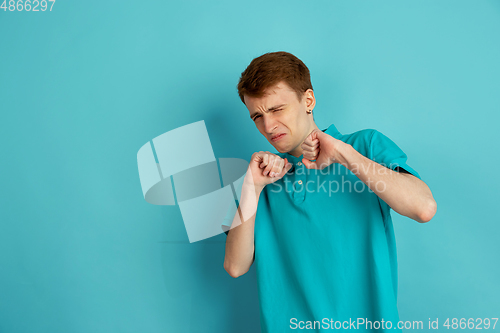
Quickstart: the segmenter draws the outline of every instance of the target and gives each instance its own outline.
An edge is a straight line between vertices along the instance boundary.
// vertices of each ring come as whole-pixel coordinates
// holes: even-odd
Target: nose
[[[274,130],[277,126],[277,124],[276,120],[274,120],[272,116],[268,115],[264,115],[263,118],[264,125],[264,129],[268,134],[272,134]]]

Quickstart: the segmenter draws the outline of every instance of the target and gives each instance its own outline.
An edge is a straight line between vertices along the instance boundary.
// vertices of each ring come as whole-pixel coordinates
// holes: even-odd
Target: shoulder
[[[377,130],[373,129],[363,129],[347,134],[343,134],[342,136],[342,140],[347,143],[362,142],[370,142],[373,136]]]
[[[368,157],[369,153],[371,144],[374,134],[379,131],[372,129],[363,129],[351,133],[339,135],[337,138],[345,143],[350,145],[357,151],[363,155]]]

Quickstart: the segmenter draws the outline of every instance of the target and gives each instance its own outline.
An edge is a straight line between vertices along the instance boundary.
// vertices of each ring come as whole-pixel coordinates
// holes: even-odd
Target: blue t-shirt
[[[307,169],[301,162],[303,156],[295,157],[287,153],[275,153],[293,164],[292,168],[283,178],[264,188],[259,199],[254,232],[255,260],[262,332],[286,332],[304,329],[309,332],[326,332],[332,329],[348,329],[399,332],[396,326],[399,319],[397,304],[397,289],[398,285],[396,244],[389,206],[372,191],[351,171],[339,163],[335,163],[322,170]],[[420,179],[419,174],[406,163],[407,156],[394,142],[377,130],[367,129],[343,135],[331,124],[325,132],[333,137],[351,145],[357,152],[395,171],[407,171]],[[391,320],[392,328],[385,330],[380,327],[383,318],[385,329]],[[372,321],[372,330],[368,321]]]

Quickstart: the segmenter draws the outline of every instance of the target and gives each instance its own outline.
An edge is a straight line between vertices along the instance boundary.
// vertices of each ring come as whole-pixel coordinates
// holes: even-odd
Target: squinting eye
[[[258,118],[262,116],[258,115],[253,118],[254,121]],[[274,112],[280,111],[283,109],[276,109],[274,110],[272,111]]]

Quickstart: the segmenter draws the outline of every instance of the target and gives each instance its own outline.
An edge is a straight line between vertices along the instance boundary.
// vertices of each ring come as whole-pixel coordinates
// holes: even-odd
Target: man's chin
[[[273,147],[280,153],[287,153],[292,150],[289,146],[273,144],[274,143],[270,142]]]
[[[280,147],[278,147],[274,146],[275,149],[280,153],[288,153],[290,150],[286,148]]]

